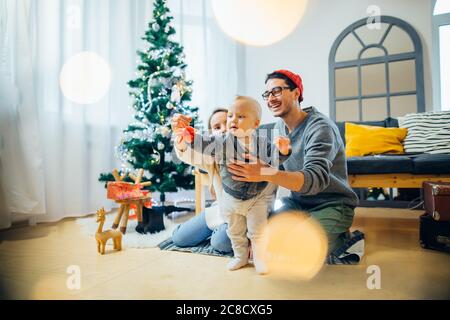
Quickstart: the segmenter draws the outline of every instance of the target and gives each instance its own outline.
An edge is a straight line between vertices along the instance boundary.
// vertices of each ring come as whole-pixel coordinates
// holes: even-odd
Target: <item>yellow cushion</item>
[[[399,154],[404,153],[404,148],[402,143],[407,134],[407,128],[387,128],[374,126],[360,125],[348,122],[346,122],[345,127],[346,153],[346,157],[373,155],[377,154],[390,153]]]

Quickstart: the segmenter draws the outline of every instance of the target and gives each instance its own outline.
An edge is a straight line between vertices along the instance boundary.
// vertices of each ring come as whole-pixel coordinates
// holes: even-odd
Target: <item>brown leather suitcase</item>
[[[434,220],[431,216],[425,213],[420,218],[420,244],[423,248],[437,250],[446,252],[450,252],[450,221],[438,221]]]
[[[426,213],[430,215],[434,220],[439,221],[450,221],[450,183],[442,182],[423,182],[423,186],[424,204]]]

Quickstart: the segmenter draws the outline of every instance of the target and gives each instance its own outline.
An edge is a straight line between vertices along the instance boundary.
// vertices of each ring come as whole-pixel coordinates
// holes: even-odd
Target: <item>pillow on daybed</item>
[[[372,155],[389,153],[392,154],[399,154],[404,153],[404,148],[402,143],[406,136],[408,131],[406,128],[387,128],[375,126],[359,125],[350,122],[346,122],[345,127],[346,153],[347,157]]]

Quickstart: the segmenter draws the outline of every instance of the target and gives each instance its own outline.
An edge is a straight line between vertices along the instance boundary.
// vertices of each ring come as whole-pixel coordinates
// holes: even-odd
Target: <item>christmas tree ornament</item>
[[[169,101],[166,106],[167,109],[171,110],[175,108],[175,106]]]
[[[155,164],[159,164],[160,162],[160,153],[155,150],[153,154],[152,155],[152,159]]]
[[[155,22],[154,24],[153,22],[152,29],[154,32],[158,32],[160,29],[160,28],[159,24]]]
[[[162,85],[166,88],[165,89],[167,89],[170,82],[171,82],[169,78],[166,77],[160,80],[161,84],[164,84]],[[166,90],[166,94],[167,94],[167,90]]]
[[[182,70],[179,68],[175,68],[175,70],[173,72],[173,76],[176,77],[182,77]]]
[[[164,126],[162,128],[161,126],[160,133],[163,137],[168,138],[171,136],[171,130],[168,128]]]
[[[149,82],[148,84],[152,87],[157,86],[160,81],[157,77],[156,78],[154,74],[151,78],[150,76]]]
[[[176,104],[180,103],[181,99],[181,95],[180,90],[179,90],[177,85],[174,85],[172,88],[172,90],[170,100]]]
[[[165,147],[165,146],[162,142],[158,142],[157,149],[158,147],[158,150],[162,151]]]

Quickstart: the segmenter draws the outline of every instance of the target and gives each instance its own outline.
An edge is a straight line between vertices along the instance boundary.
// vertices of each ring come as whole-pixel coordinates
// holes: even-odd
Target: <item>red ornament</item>
[[[182,132],[182,140],[183,140],[190,144],[193,143],[194,140],[195,132],[194,128],[190,126],[188,126],[184,128]]]

